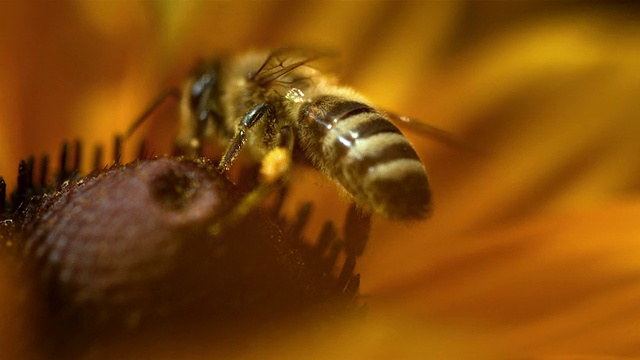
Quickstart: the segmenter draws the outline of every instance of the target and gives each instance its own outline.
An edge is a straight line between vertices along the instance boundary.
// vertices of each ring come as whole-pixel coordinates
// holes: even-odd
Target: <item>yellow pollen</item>
[[[289,151],[283,148],[275,148],[268,152],[263,159],[260,172],[263,183],[272,183],[280,179],[289,171],[291,163],[291,157]]]

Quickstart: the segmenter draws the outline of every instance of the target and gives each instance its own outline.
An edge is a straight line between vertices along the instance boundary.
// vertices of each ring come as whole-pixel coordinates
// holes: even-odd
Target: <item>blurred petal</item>
[[[373,313],[378,309],[400,308],[420,315],[426,321],[475,326],[479,334],[490,335],[498,345],[518,356],[581,354],[630,356],[638,353],[637,335],[640,327],[640,232],[637,225],[640,214],[640,201],[614,203],[600,208],[559,215],[534,218],[513,226],[498,228],[476,238],[467,238],[463,246],[457,238],[448,249],[429,253],[425,251],[423,257],[411,256],[408,249],[404,255],[391,254],[384,261],[365,258],[362,271],[372,278],[364,292],[370,295],[368,302]],[[404,264],[394,277],[378,276],[396,264]],[[442,238],[445,243],[452,239]]]

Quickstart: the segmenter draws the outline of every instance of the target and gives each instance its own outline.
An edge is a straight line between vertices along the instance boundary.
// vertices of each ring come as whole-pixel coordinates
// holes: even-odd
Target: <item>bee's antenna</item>
[[[173,98],[179,100],[181,96],[181,92],[180,89],[174,87],[167,90],[159,94],[150,105],[131,125],[122,137],[122,141],[126,141],[141,124],[160,106],[162,102],[169,98]]]

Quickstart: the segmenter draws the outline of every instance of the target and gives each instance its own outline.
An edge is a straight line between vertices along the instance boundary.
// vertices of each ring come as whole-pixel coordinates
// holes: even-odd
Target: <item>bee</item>
[[[286,177],[291,167],[292,155],[296,153],[336,183],[363,210],[381,215],[389,219],[406,220],[426,218],[431,208],[431,192],[425,167],[411,143],[391,120],[405,121],[406,118],[376,109],[366,98],[347,86],[339,84],[333,76],[323,73],[312,66],[315,61],[327,55],[321,52],[285,48],[268,53],[254,52],[216,59],[201,66],[180,90],[173,89],[162,95],[133,125],[127,134],[133,131],[162,99],[172,96],[180,99],[181,125],[176,144],[192,156],[199,155],[203,142],[216,137],[227,147],[218,165],[218,171],[227,173],[242,148],[247,149],[253,158],[261,163],[261,182],[272,183]]]

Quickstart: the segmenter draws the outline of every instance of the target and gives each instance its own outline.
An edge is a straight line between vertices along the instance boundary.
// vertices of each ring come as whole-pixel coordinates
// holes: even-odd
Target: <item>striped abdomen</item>
[[[340,97],[324,95],[316,98],[301,108],[299,136],[307,156],[317,167],[333,178],[349,192],[362,207],[372,210],[389,218],[401,219],[424,218],[430,209],[431,195],[426,172],[422,163],[409,141],[402,134],[382,113],[363,103]]]

